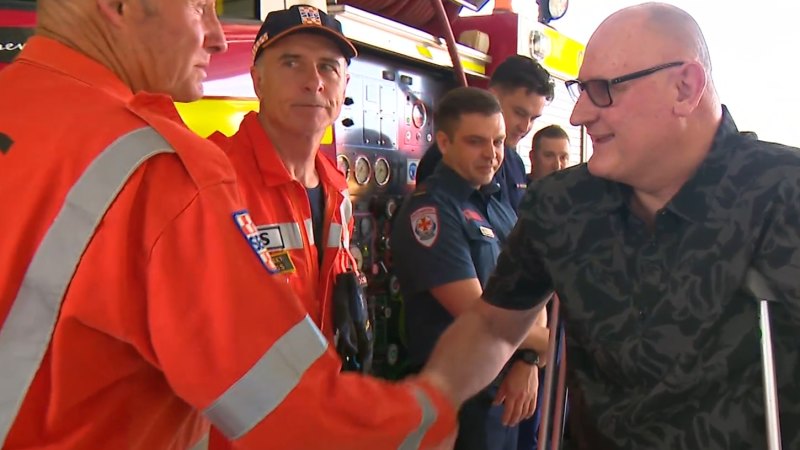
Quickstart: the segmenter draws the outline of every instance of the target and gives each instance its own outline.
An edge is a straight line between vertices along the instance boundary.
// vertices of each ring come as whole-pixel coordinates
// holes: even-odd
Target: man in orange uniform
[[[209,137],[228,154],[237,174],[240,189],[262,240],[278,270],[277,278],[283,279],[298,296],[312,319],[320,328],[327,339],[332,342],[340,323],[334,323],[332,294],[336,276],[351,268],[352,257],[349,252],[349,236],[353,226],[352,211],[346,180],[331,161],[318,151],[325,130],[339,116],[349,78],[348,65],[357,52],[351,42],[342,35],[340,22],[314,7],[296,4],[289,9],[269,12],[256,37],[253,48],[254,62],[250,72],[260,104],[259,112],[252,112],[245,116],[237,133],[229,138],[218,132]],[[230,444],[214,429],[211,434],[210,449],[215,450],[230,448]]]
[[[463,381],[446,382],[436,373],[396,385],[340,371],[340,361],[289,288],[281,280],[252,220],[243,208],[233,170],[221,150],[186,130],[171,100],[190,101],[202,96],[202,81],[210,56],[227,48],[212,0],[39,0],[38,30],[15,62],[0,72],[0,231],[4,244],[0,249],[0,445],[5,449],[181,449],[192,445],[209,426],[203,416],[244,448],[309,449],[367,449],[430,448],[454,430],[454,409],[470,392]]]
[[[349,78],[348,67],[351,58],[356,55],[356,49],[341,33],[341,26],[338,21],[312,6],[296,5],[286,10],[274,11],[268,15],[258,33],[253,47],[254,61],[251,71],[254,86],[260,102],[260,110],[245,116],[237,133],[229,138],[218,132],[209,137],[226,152],[234,166],[242,193],[262,240],[279,271],[274,277],[284,280],[299,297],[313,320],[330,341],[336,330],[332,318],[332,294],[335,277],[350,267],[349,236],[352,226],[352,208],[345,178],[328,158],[318,152],[325,129],[339,116]]]

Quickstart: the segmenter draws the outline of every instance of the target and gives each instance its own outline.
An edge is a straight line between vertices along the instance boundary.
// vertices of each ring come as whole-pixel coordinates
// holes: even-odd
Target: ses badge
[[[435,242],[439,232],[438,215],[437,211],[435,207],[423,207],[416,210],[411,214],[410,219],[413,233],[417,241],[422,245],[426,247],[431,247]]]
[[[269,253],[268,248],[259,236],[259,232],[256,226],[253,222],[247,210],[243,210],[233,213],[233,218],[236,224],[263,265],[269,273],[273,274],[279,271],[275,265]]]

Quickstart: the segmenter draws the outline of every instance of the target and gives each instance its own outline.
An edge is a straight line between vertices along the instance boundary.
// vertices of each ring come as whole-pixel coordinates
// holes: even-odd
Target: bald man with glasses
[[[605,20],[590,38],[578,79],[567,83],[577,101],[570,122],[586,128],[595,149],[588,163],[565,169],[532,184],[520,206],[518,223],[510,234],[477,308],[461,316],[442,336],[426,370],[447,372],[487,365],[486,354],[506,359],[553,290],[559,294],[565,319],[570,395],[584,402],[569,418],[581,422],[580,449],[762,449],[766,447],[758,304],[745,282],[745,275],[758,271],[774,294],[772,325],[780,412],[785,424],[800,422],[800,353],[797,339],[800,324],[800,150],[743,136],[715,91],[707,45],[695,20],[683,10],[665,4],[648,3],[621,10]],[[800,448],[800,428],[786,426],[782,431],[783,448]]]

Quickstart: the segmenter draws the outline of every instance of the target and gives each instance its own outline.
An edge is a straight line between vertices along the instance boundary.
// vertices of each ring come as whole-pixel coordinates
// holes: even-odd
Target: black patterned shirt
[[[586,403],[575,408],[575,420],[589,425],[590,448],[649,449],[766,449],[766,442],[757,300],[742,286],[749,267],[760,270],[777,295],[772,314],[784,447],[800,450],[800,150],[741,136],[726,109],[709,154],[696,173],[657,215],[652,231],[629,210],[630,187],[592,176],[584,165],[561,171],[532,185],[521,205],[518,222],[498,260],[497,268],[483,294],[488,302],[508,309],[527,309],[539,304],[552,288],[559,294],[566,323],[570,395]]]

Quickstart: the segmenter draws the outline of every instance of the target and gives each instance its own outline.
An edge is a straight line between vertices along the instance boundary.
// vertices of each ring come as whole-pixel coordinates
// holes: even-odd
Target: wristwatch
[[[521,361],[527,364],[539,366],[540,362],[539,356],[537,352],[531,349],[518,349],[513,356],[514,361]]]

